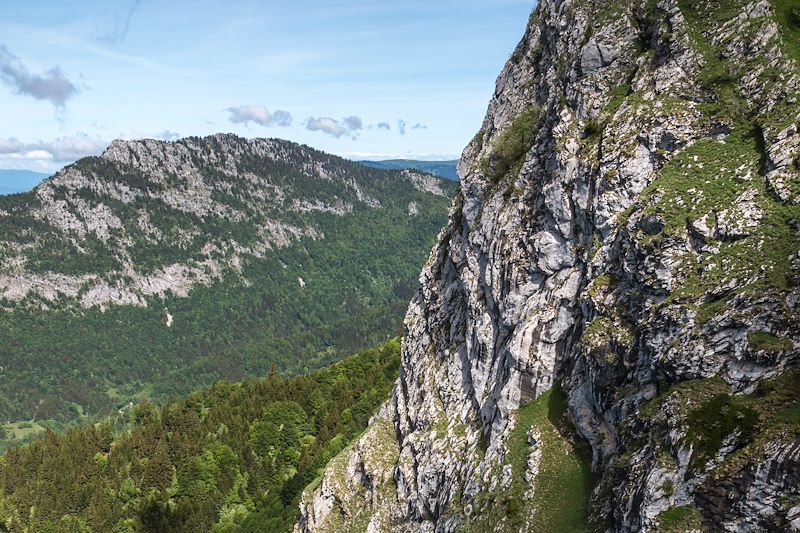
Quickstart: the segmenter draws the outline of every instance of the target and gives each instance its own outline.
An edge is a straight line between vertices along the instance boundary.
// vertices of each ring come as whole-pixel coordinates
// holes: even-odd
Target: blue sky
[[[152,137],[165,139],[230,131],[248,137],[281,137],[354,158],[455,158],[480,126],[499,71],[521,37],[535,0],[376,0],[198,0],[92,0],[73,2],[50,0],[3,0],[0,12],[0,167],[52,171],[83,155],[100,152],[111,139]]]

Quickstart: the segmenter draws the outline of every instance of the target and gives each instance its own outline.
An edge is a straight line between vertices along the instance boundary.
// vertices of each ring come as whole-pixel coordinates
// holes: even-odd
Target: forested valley
[[[290,531],[298,515],[298,499],[303,489],[318,477],[323,466],[364,430],[371,416],[388,397],[399,368],[400,341],[397,337],[374,349],[369,349],[309,375],[288,378],[274,371],[266,377],[237,383],[223,382],[160,406],[145,400],[96,424],[59,433],[49,431],[26,447],[9,450],[0,461],[0,531],[34,531],[43,533],[132,532],[239,532]]]

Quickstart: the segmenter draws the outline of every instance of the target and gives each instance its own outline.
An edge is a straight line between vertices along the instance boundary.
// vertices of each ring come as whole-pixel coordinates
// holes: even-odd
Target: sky
[[[455,159],[480,127],[499,72],[520,39],[536,0],[75,0],[1,0],[0,13],[0,167],[51,172],[83,156],[98,154],[114,139],[156,138],[166,140],[230,131],[245,137],[277,137],[307,144],[318,149],[356,159],[418,158],[423,159]]]

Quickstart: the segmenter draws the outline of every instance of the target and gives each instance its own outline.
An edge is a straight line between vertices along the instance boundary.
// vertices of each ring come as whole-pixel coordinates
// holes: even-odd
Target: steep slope
[[[452,186],[443,180],[419,173],[375,170],[286,141],[219,135],[167,143],[150,140],[113,143],[101,157],[83,159],[59,172],[28,194],[0,198],[0,339],[3,358],[0,374],[0,421],[56,419],[62,421],[123,407],[140,396],[162,398],[217,381],[264,374],[274,365],[289,372],[318,367],[395,334],[427,253],[444,221]],[[19,424],[5,427],[17,433]]]
[[[530,19],[528,30],[501,74],[482,129],[465,150],[459,168],[462,188],[451,209],[449,222],[421,275],[422,286],[407,312],[400,377],[387,410],[360,442],[328,468],[320,484],[304,494],[299,531],[466,531],[750,531],[800,529],[800,419],[798,413],[800,334],[800,76],[800,13],[795,2],[731,0],[542,0]],[[592,445],[591,465],[599,480],[582,475],[581,439]],[[578,437],[562,415],[561,394]]]

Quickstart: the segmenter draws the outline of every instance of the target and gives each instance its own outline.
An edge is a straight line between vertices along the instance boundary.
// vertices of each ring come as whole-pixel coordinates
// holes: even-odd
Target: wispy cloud
[[[165,59],[161,56],[157,58],[131,55],[125,54],[99,43],[96,37],[85,41],[79,32],[70,32],[60,28],[48,27],[43,27],[39,25],[27,25],[18,23],[13,25],[15,35],[24,35],[29,39],[34,40],[46,48],[57,48],[62,51],[68,51],[72,55],[79,57],[84,53],[99,58],[106,59],[163,74],[172,74],[195,75],[204,71],[197,68],[190,68],[187,62],[183,62],[180,66],[164,64],[158,61]],[[0,23],[0,32],[3,28],[2,22]]]
[[[281,110],[277,110],[271,113],[268,110],[265,106],[251,105],[240,105],[242,106],[233,107],[226,109],[230,114],[229,121],[236,124],[247,124],[251,122],[267,127],[272,126],[288,127],[292,124],[293,118],[290,112]]]
[[[415,130],[419,130],[428,129],[428,126],[421,123],[416,123],[412,126],[409,126],[406,120],[402,119],[398,119],[396,125],[397,132],[401,135],[406,135],[408,129]],[[370,125],[369,129],[377,128],[379,130],[388,131],[392,131],[392,126],[387,122],[381,122],[374,125]]]
[[[357,116],[351,116],[338,120],[329,117],[321,117],[317,118],[313,117],[308,118],[305,122],[306,129],[313,131],[320,131],[329,135],[339,138],[343,136],[348,136],[354,139],[357,138],[357,132],[363,129],[363,122],[361,118]]]
[[[77,93],[77,87],[67,79],[58,65],[40,74],[32,74],[19,58],[8,50],[5,45],[0,45],[0,79],[8,86],[18,93],[30,96],[36,99],[49,101],[58,108],[63,108],[67,100]]]
[[[131,20],[141,4],[141,0],[133,0],[133,1],[122,24],[117,26],[111,31],[97,38],[99,41],[109,45],[115,45],[123,42],[126,38],[131,26]]]

